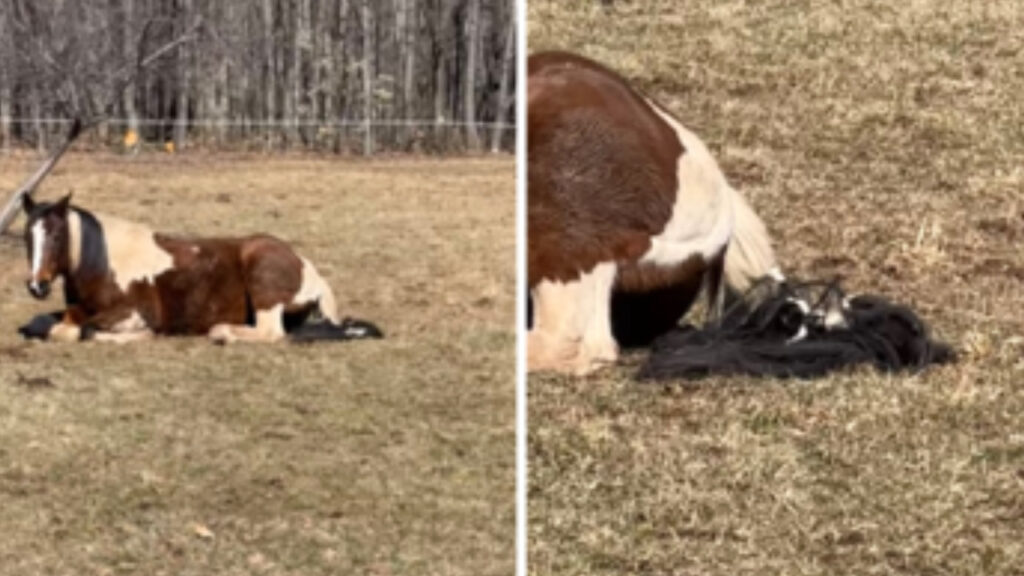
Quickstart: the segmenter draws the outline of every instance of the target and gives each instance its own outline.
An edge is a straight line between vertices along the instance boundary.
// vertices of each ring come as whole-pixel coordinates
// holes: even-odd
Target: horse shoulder
[[[134,282],[147,282],[152,283],[157,276],[174,267],[174,255],[157,242],[157,233],[145,225],[107,216],[97,216],[103,230],[108,256],[108,265],[116,283],[125,293]]]

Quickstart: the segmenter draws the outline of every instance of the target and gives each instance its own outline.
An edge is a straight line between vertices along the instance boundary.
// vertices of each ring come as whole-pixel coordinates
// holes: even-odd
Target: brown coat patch
[[[220,323],[239,324],[250,323],[254,310],[266,310],[278,304],[288,305],[301,286],[301,261],[283,241],[267,235],[260,235],[243,238],[182,238],[158,234],[154,238],[160,247],[172,255],[175,266],[156,277],[155,286],[148,283],[133,283],[132,299],[147,322],[158,333],[181,334],[201,334]]]
[[[533,54],[528,61],[528,280],[531,287],[543,280],[571,281],[603,261],[633,262],[648,250],[651,237],[661,232],[671,217],[677,193],[677,161],[683,150],[676,134],[619,75],[590,60],[562,52]]]

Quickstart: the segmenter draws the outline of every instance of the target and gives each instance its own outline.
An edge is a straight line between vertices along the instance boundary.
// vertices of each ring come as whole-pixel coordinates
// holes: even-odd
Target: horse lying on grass
[[[71,205],[69,195],[55,203],[37,203],[26,195],[22,204],[28,219],[24,233],[30,267],[29,292],[38,299],[48,298],[53,280],[63,278],[66,309],[58,313],[39,316],[18,330],[26,338],[66,341],[89,339],[122,343],[149,338],[155,335],[207,335],[219,344],[238,341],[275,342],[288,338],[294,341],[382,338],[381,330],[369,322],[339,318],[334,293],[310,262],[281,240],[264,234],[238,238],[184,238],[157,233],[143,225],[96,214]],[[321,322],[310,321],[316,312],[324,318]]]

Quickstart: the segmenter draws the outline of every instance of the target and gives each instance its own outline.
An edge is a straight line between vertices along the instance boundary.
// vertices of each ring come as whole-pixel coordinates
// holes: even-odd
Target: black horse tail
[[[384,337],[382,330],[371,322],[349,318],[345,318],[336,324],[326,319],[318,321],[306,322],[294,328],[288,332],[288,337],[292,342],[303,343],[322,341],[334,341],[368,339],[379,339]]]

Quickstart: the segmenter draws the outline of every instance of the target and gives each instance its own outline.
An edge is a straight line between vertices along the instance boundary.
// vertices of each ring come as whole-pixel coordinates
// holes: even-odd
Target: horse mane
[[[80,272],[89,273],[106,273],[109,269],[109,263],[105,237],[102,225],[93,213],[77,207],[71,207],[72,212],[79,218],[79,240],[80,244],[78,261],[72,273]]]
[[[770,275],[777,269],[777,262],[765,224],[742,195],[730,186],[726,186],[734,216],[733,232],[725,255],[725,278],[727,286],[737,293],[745,293],[759,280]]]

